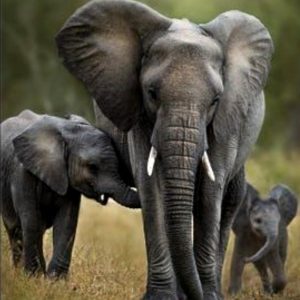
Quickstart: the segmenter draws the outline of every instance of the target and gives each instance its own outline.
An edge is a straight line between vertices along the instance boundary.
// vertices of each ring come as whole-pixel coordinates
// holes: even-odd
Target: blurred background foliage
[[[92,102],[80,83],[75,80],[64,68],[58,59],[54,41],[54,37],[66,19],[80,6],[87,1],[81,0],[2,0],[3,11],[2,32],[3,52],[1,69],[3,90],[2,95],[2,120],[21,111],[26,108],[30,108],[38,112],[61,115],[72,112],[82,115],[91,120],[93,119]],[[262,20],[270,31],[274,41],[276,51],[273,60],[272,69],[266,89],[266,100],[267,104],[265,124],[258,143],[258,149],[284,149],[288,150],[300,148],[300,22],[299,14],[300,8],[299,0],[203,0],[143,0],[147,4],[170,17],[181,18],[185,17],[196,23],[207,22],[223,11],[237,9],[253,14]]]

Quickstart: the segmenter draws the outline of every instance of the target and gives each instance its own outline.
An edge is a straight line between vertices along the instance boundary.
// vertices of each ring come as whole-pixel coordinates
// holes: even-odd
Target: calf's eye
[[[261,224],[262,223],[262,219],[260,218],[256,218],[255,221],[257,224]]]

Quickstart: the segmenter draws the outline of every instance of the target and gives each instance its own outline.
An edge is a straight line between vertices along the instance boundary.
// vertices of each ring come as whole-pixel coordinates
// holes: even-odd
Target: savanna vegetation
[[[105,300],[134,299],[140,299],[144,290],[146,275],[146,261],[141,216],[140,212],[131,210],[112,204],[104,207],[90,200],[83,199],[69,280],[57,282],[46,281],[42,278],[27,278],[21,271],[12,268],[7,237],[2,230],[1,235],[2,249],[1,262],[1,293],[4,300],[36,300],[45,299],[76,300],[101,299]],[[265,300],[270,299],[279,300],[295,300],[300,299],[300,258],[299,254],[300,244],[300,215],[291,224],[289,228],[289,251],[286,269],[288,278],[288,285],[282,294],[273,297],[267,296],[262,293],[259,277],[252,265],[246,267],[243,278],[244,287],[241,294],[231,299],[250,300]],[[275,152],[269,156],[261,155],[250,159],[247,166],[249,179],[261,190],[266,193],[272,185],[280,181],[296,182],[298,174],[295,170],[300,168],[299,157],[292,157],[290,161],[278,157]],[[223,281],[225,291],[228,286],[230,263],[232,251],[233,238],[232,234],[225,262]],[[51,230],[45,236],[45,254],[48,259],[51,252]]]
[[[275,47],[271,73],[266,88],[266,115],[265,122],[260,138],[247,165],[247,179],[265,195],[272,186],[280,182],[287,184],[300,196],[300,64],[299,56],[300,42],[300,0],[210,0],[143,0],[149,5],[168,16],[180,18],[185,17],[195,22],[206,22],[225,10],[239,9],[255,15],[260,18],[270,31],[274,41]],[[13,270],[10,258],[7,238],[1,224],[1,298],[9,300],[62,299],[102,299],[106,300],[129,299],[139,299],[144,290],[146,275],[145,251],[141,218],[140,212],[132,211],[110,204],[105,208],[90,200],[83,201],[69,280],[57,282],[46,281],[42,278],[28,278],[19,270]],[[1,120],[16,114],[25,108],[29,108],[41,113],[61,115],[68,113],[77,113],[93,121],[92,103],[84,89],[63,67],[57,57],[54,39],[55,34],[70,14],[86,1],[82,0],[63,1],[59,0],[2,0],[1,47],[2,52],[1,75]],[[300,299],[300,216],[289,226],[290,238],[287,271],[289,283],[283,295],[276,296],[272,299]],[[253,268],[249,266],[244,275],[245,289],[236,299],[270,299],[261,294],[259,279]],[[224,272],[224,287],[227,287],[232,240],[231,239]],[[51,252],[51,231],[45,237],[45,252],[48,259]]]

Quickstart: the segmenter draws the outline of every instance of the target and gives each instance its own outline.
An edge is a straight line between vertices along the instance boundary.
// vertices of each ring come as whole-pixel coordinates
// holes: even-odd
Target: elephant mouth
[[[108,199],[112,197],[112,194],[107,193],[103,193],[95,200],[99,203],[104,206],[107,205],[108,201]]]
[[[257,228],[253,229],[254,234],[258,237],[262,239],[264,238],[264,236],[263,232],[259,229],[255,229]]]
[[[108,199],[112,197],[112,194],[110,193],[100,193],[102,194],[94,193],[86,193],[85,191],[84,196],[90,199],[94,199],[97,202],[104,206],[108,203]]]

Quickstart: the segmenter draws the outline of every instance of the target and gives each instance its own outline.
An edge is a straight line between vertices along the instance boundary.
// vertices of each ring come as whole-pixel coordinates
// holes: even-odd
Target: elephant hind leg
[[[13,263],[15,267],[19,266],[21,263],[22,258],[23,254],[23,241],[21,225],[19,224],[13,225],[15,226],[9,227],[4,221],[4,225],[6,230],[8,234],[10,246],[11,247],[12,257]]]

